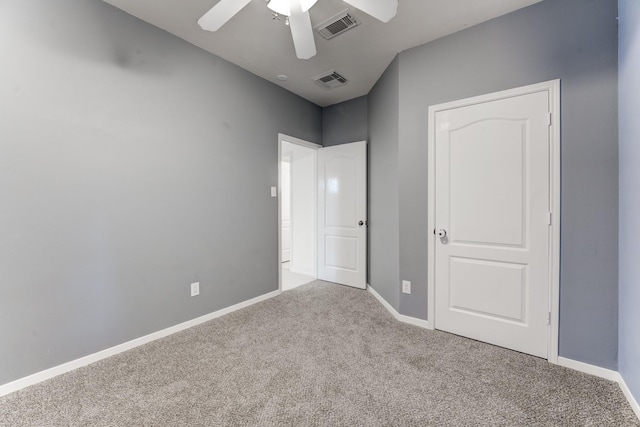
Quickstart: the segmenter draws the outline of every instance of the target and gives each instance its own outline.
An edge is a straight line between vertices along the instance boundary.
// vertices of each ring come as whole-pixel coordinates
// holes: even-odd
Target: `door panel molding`
[[[435,289],[436,285],[435,260],[436,243],[438,238],[435,233],[436,222],[436,157],[436,114],[443,111],[521,96],[542,92],[548,93],[550,115],[545,119],[550,121],[549,132],[549,200],[550,211],[549,244],[549,328],[547,360],[557,365],[558,361],[559,278],[560,222],[560,79],[545,82],[470,98],[429,106],[428,111],[428,226],[429,233],[428,242],[428,323],[430,329],[435,328],[436,320]]]

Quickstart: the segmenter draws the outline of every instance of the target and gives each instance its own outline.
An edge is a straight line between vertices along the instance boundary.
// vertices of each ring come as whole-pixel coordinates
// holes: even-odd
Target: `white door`
[[[435,328],[545,358],[548,353],[549,284],[550,164],[549,142],[550,102],[548,90],[436,112],[435,120],[435,234]]]
[[[365,289],[366,287],[366,240],[367,236],[366,217],[366,141],[322,148],[318,152],[318,279]]]

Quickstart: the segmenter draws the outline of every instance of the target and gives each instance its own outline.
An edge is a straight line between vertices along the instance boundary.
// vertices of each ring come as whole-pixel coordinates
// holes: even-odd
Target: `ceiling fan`
[[[309,10],[318,0],[267,0],[269,9],[280,15],[288,17],[296,54],[299,59],[308,59],[316,55],[316,49]],[[199,19],[198,23],[205,31],[216,31],[252,1],[250,0],[221,0]],[[395,16],[397,12],[398,0],[343,0],[348,4],[385,23]]]

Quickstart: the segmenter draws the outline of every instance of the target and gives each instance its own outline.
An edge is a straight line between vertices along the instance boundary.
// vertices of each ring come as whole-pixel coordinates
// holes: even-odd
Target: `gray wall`
[[[399,104],[398,178],[399,198],[399,279],[412,280],[412,295],[400,295],[397,278],[391,285],[399,297],[399,309],[402,314],[427,319],[427,110],[430,105],[558,78],[562,79],[562,194],[560,355],[607,368],[617,369],[617,259],[618,239],[617,66],[617,4],[609,0],[547,0],[538,4],[399,54],[398,60]],[[371,129],[395,128],[398,114],[389,107],[388,115],[370,119],[371,140],[377,133]],[[386,108],[387,98],[370,95],[370,112]],[[372,183],[394,173],[372,165]],[[382,244],[389,258],[396,259],[395,246],[372,240],[372,245]],[[372,253],[383,250],[372,246]]]
[[[390,65],[369,94],[369,106],[368,110],[369,122],[368,167],[368,282],[396,311],[399,307],[398,279],[399,275],[399,257],[398,166],[399,86],[398,82],[399,70],[399,62],[397,57]]]
[[[277,200],[270,197],[269,186],[277,184],[277,132],[319,142],[321,138],[321,109],[255,76],[97,0],[5,0],[0,3],[0,195],[0,384],[37,372],[277,289]],[[200,280],[201,296],[190,299],[188,285]]]
[[[368,96],[364,96],[322,108],[322,146],[328,146],[360,141],[368,139]]]
[[[619,370],[629,388],[634,395],[636,400],[640,402],[640,315],[640,264],[638,258],[640,251],[640,193],[638,186],[640,179],[640,124],[638,117],[640,106],[640,4],[637,0],[619,0],[620,27],[619,52],[619,97],[620,115],[619,119],[620,139],[620,199],[619,286]]]

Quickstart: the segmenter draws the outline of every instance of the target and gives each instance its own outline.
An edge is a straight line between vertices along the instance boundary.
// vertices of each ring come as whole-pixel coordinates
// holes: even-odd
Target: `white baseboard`
[[[277,290],[217,311],[150,334],[95,353],[31,375],[0,386],[0,397],[4,396],[30,386],[123,352],[173,334],[241,309],[277,296],[282,292]],[[558,365],[596,376],[618,383],[636,416],[640,419],[640,406],[632,394],[619,372],[558,356]],[[399,321],[432,330],[428,321],[400,314],[368,284],[366,289]]]
[[[0,397],[71,371],[156,340],[173,334],[241,309],[277,296],[282,292],[277,290],[225,308],[153,333],[80,358],[45,370],[0,386]]]
[[[410,324],[428,329],[433,329],[430,325],[428,321],[400,314],[369,285],[367,285],[367,289],[387,310],[398,320],[404,323]]]
[[[619,385],[633,410],[640,421],[640,406],[638,402],[632,394],[622,376],[620,378]]]
[[[634,412],[640,421],[640,407],[623,378],[618,371],[615,371],[566,358],[562,357],[558,357],[558,365],[596,376],[599,377],[616,382],[618,384]]]
[[[565,367],[602,378],[615,382],[619,382],[620,374],[616,371],[612,370],[581,362],[563,357],[558,357],[558,365]]]

